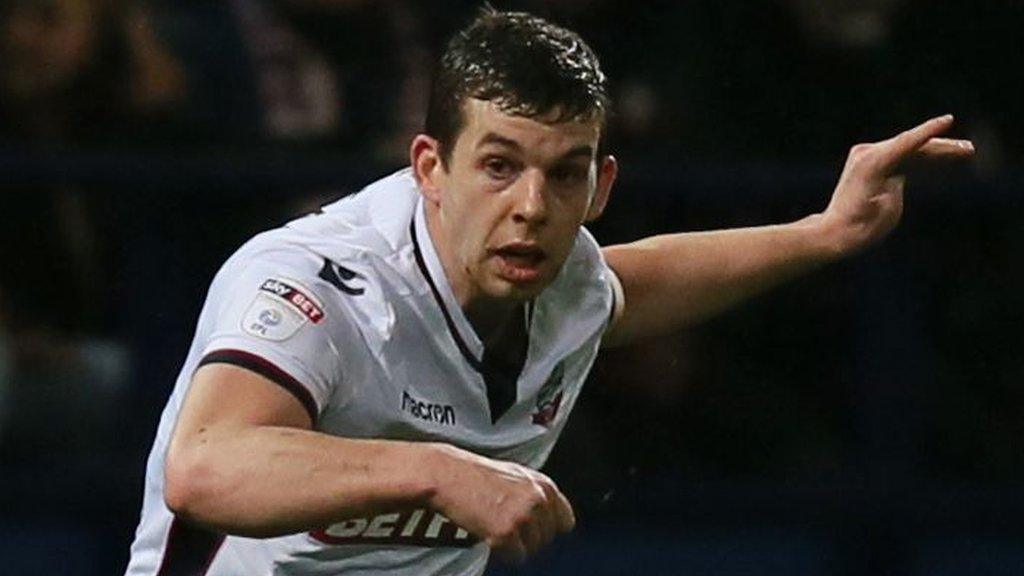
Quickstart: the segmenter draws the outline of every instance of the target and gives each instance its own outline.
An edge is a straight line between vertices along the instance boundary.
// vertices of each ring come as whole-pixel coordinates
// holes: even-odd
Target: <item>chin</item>
[[[546,279],[540,279],[534,282],[525,283],[523,282],[515,282],[498,278],[492,283],[488,292],[494,298],[504,300],[527,301],[536,297],[550,284],[550,280]]]

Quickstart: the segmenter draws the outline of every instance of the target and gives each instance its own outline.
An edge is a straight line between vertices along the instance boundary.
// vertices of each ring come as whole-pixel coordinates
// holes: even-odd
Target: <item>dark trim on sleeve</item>
[[[209,353],[200,360],[197,368],[208,364],[219,363],[228,364],[244,368],[265,377],[279,385],[295,396],[306,410],[312,423],[316,423],[318,418],[318,408],[315,400],[307,387],[289,374],[271,362],[253,353],[235,349],[221,349]]]
[[[610,329],[614,321],[616,308],[618,303],[618,299],[614,284],[609,283],[609,287],[611,292],[611,305],[605,329],[605,333]],[[614,281],[621,283],[621,280],[616,277]],[[615,273],[612,269],[612,274],[616,274]]]
[[[602,338],[606,335],[611,328],[615,320],[615,314],[619,299],[618,293],[616,289],[616,283],[621,289],[622,285],[617,272],[609,265],[605,264],[605,268],[610,276],[606,286],[610,292],[610,307],[602,334]]]
[[[169,529],[163,558],[156,576],[202,576],[206,574],[224,540],[224,535],[208,531],[199,527],[182,522],[179,518],[175,517],[172,521]]]

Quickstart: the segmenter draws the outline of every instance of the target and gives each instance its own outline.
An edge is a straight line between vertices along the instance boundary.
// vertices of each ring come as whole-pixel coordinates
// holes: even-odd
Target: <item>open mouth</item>
[[[519,245],[515,244],[506,246],[495,250],[495,254],[512,262],[524,265],[536,265],[543,261],[545,257],[543,250],[533,246]]]
[[[536,280],[540,273],[540,267],[546,258],[545,252],[535,245],[524,243],[510,243],[492,251],[499,261],[501,275],[512,281],[525,282]]]

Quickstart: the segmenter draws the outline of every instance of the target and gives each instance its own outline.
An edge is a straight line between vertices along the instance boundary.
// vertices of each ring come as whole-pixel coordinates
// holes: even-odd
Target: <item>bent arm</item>
[[[221,533],[252,537],[274,537],[327,526],[344,520],[421,507],[439,511],[506,557],[521,558],[538,550],[558,533],[571,530],[576,521],[570,504],[549,477],[518,464],[488,459],[447,444],[340,438],[310,430],[310,417],[298,399],[265,377],[233,365],[211,364],[198,369],[174,433],[165,464],[165,502],[175,515]]]
[[[431,473],[423,473],[438,446],[432,444],[339,438],[310,430],[311,421],[299,400],[278,385],[260,375],[232,365],[210,364],[198,369],[182,410],[169,448],[165,468],[165,502],[175,514],[220,532],[255,537],[269,537],[305,531],[349,518],[426,505],[435,492]]]
[[[838,250],[827,241],[821,217],[816,215],[788,224],[714,231],[663,235],[646,238],[629,244],[610,246],[603,250],[606,260],[621,281],[624,297],[622,310],[605,339],[605,346],[626,344],[638,338],[658,335],[700,322],[746,299],[836,258]]]

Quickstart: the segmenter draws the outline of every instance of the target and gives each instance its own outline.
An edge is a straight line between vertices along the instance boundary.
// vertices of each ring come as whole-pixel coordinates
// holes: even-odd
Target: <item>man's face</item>
[[[431,232],[452,285],[462,304],[473,301],[530,299],[540,293],[557,275],[572,248],[580,225],[600,213],[615,174],[614,159],[605,158],[599,167],[596,152],[600,131],[600,121],[547,123],[544,117],[534,119],[509,115],[488,101],[469,99],[464,107],[464,126],[455,143],[446,167],[439,162],[426,171],[416,170],[426,198]],[[423,159],[413,145],[414,166]],[[436,154],[436,147],[424,151]]]

